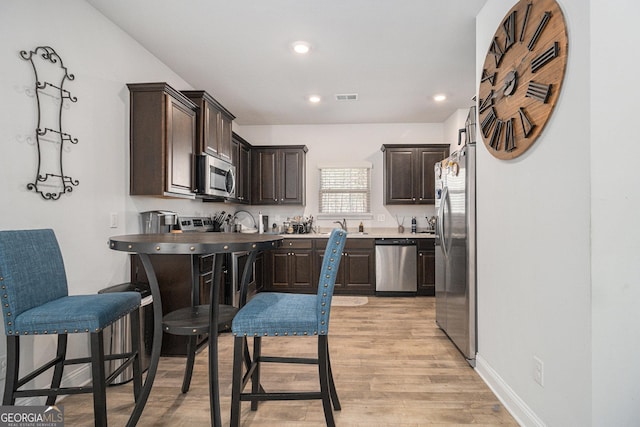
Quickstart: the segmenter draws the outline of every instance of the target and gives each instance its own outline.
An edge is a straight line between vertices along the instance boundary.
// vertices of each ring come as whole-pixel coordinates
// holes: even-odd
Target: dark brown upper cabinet
[[[186,97],[165,83],[138,83],[127,85],[130,92],[130,195],[140,195],[196,198],[193,192],[194,174],[194,164],[196,117],[197,106]]]
[[[434,167],[435,163],[449,156],[449,144],[418,145],[386,144],[381,147],[384,154],[384,197],[385,205],[392,204],[435,204],[435,184]]]
[[[205,91],[181,91],[186,96],[199,107],[196,123],[197,149],[198,154],[202,154],[207,153],[225,160],[231,162],[232,152],[232,121],[236,117]]]
[[[305,181],[306,152],[308,151],[306,146],[254,146],[251,153],[252,182],[251,201],[252,205],[278,205],[282,204],[299,205],[304,205],[306,188]]]
[[[250,203],[251,201],[250,195],[251,189],[251,166],[250,162],[251,144],[235,133],[234,131],[232,134],[231,157],[232,163],[236,168],[236,196],[235,201],[241,203]]]

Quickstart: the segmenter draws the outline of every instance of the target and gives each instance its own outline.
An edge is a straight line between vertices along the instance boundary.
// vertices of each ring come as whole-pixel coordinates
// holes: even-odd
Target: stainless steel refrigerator
[[[476,300],[476,211],[475,198],[476,194],[475,179],[476,148],[475,141],[475,108],[471,109],[466,130],[466,144],[441,162],[435,165],[436,207],[437,218],[435,244],[436,248],[436,322],[461,352],[470,364],[474,367],[477,349]]]

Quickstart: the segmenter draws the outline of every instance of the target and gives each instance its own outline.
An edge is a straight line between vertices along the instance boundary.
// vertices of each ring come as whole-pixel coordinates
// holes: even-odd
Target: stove
[[[215,223],[211,218],[207,217],[179,217],[178,222],[179,228],[184,232],[206,232],[219,231],[219,227],[216,231]]]

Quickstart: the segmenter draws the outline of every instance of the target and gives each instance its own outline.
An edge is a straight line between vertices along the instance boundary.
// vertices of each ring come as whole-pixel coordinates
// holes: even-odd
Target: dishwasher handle
[[[416,246],[418,242],[414,239],[405,239],[391,238],[386,239],[375,239],[375,246]]]

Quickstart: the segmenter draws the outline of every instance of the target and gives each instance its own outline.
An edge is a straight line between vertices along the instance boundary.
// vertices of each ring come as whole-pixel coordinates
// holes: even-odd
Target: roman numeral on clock
[[[520,35],[519,40],[522,43],[524,40],[524,38],[531,8],[533,3],[529,2],[527,6],[525,13],[521,31]]]
[[[527,89],[526,96],[537,100],[543,103],[546,103],[551,92],[552,84],[547,85],[530,81]]]
[[[484,118],[481,123],[481,127],[484,137],[487,138],[492,127],[496,120],[497,116],[496,117],[495,109],[492,107]]]
[[[503,29],[505,33],[506,37],[505,42],[504,52],[508,51],[511,46],[515,43],[515,38],[516,16],[516,12],[515,9],[503,23]]]
[[[495,71],[493,74],[489,74],[486,69],[483,69],[481,78],[481,82],[484,82],[488,80],[492,87],[494,84],[496,75]]]
[[[485,99],[481,99],[479,105],[479,113],[483,113],[486,109],[493,105],[493,98],[494,92],[492,89]]]
[[[542,17],[540,22],[528,45],[528,50],[531,51],[534,49],[539,37],[546,26],[551,16],[551,12],[547,11]]]
[[[494,38],[490,47],[489,52],[495,57],[495,61],[496,67],[497,69],[499,67],[501,62],[504,55],[504,53],[499,44],[497,37],[494,37]]]
[[[515,134],[513,124],[514,119],[510,118],[505,122],[504,145],[504,150],[509,152],[514,150],[516,148],[515,139]]]
[[[559,52],[559,46],[558,42],[554,42],[554,44],[545,51],[531,61],[531,72],[533,73],[537,72],[540,68],[549,62],[553,59],[558,56]]]
[[[529,136],[534,128],[536,126],[535,125],[530,119],[523,108],[519,108],[519,114],[522,127],[525,138]]]
[[[492,133],[489,145],[495,150],[498,150],[498,148],[502,131],[502,128],[504,123],[501,119],[497,119],[496,122],[495,126]]]

